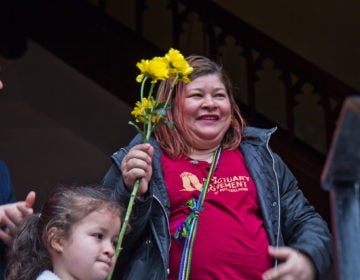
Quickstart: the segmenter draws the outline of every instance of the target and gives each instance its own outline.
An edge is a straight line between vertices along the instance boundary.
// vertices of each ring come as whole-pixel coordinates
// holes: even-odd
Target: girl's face
[[[58,275],[61,279],[94,280],[104,280],[115,265],[115,249],[121,224],[119,217],[105,208],[100,210],[92,212],[72,227],[70,238],[60,240],[60,251],[58,248],[58,255],[53,262],[54,268],[54,273]]]
[[[197,78],[190,83],[186,85],[183,112],[184,123],[189,130],[191,137],[191,142],[194,149],[206,149],[215,148],[220,145],[221,142],[231,123],[231,104],[225,87],[223,83],[216,74],[209,74],[211,75],[202,76]]]

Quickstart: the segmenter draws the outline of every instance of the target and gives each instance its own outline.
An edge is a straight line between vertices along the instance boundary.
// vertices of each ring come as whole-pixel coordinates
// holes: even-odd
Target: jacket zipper
[[[269,132],[269,136],[266,143],[266,147],[268,152],[271,157],[272,161],[272,168],[276,179],[277,193],[277,197],[278,215],[278,219],[277,232],[276,243],[275,245],[278,249],[279,245],[280,232],[281,224],[281,215],[280,196],[280,189],[277,172],[276,173],[275,166],[275,161],[272,153],[269,146],[270,137],[274,131]],[[275,261],[275,265],[274,263],[275,268],[276,270],[278,265],[278,261],[276,258]]]
[[[169,239],[169,250],[170,252],[171,242],[171,238],[169,222],[169,218],[167,214],[164,206],[161,202],[159,198],[155,195],[153,195],[153,196],[157,202],[158,202],[161,207],[164,214],[166,218],[167,224],[168,234],[170,238]],[[169,269],[165,267],[165,272],[168,276],[169,272]]]

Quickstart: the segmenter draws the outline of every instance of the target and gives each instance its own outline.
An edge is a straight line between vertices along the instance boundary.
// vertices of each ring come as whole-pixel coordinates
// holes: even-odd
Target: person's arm
[[[327,224],[305,197],[298,186],[298,182],[283,161],[275,154],[276,164],[276,169],[278,173],[281,201],[281,229],[286,247],[280,247],[278,250],[273,248],[269,249],[270,254],[275,257],[284,262],[279,265],[276,272],[272,269],[273,275],[280,272],[286,275],[290,275],[296,279],[323,279],[330,268],[333,260],[332,245],[332,238]],[[278,279],[269,277],[263,279]]]
[[[126,234],[123,243],[125,247],[121,254],[126,256],[126,251],[134,246],[137,246],[138,239],[142,236],[150,218],[151,211],[152,197],[150,193],[148,185],[152,174],[151,161],[146,151],[150,148],[149,144],[139,144],[135,142],[135,147],[130,142],[130,146],[124,149],[121,149],[113,155],[113,163],[103,179],[103,185],[108,188],[112,189],[117,199],[127,207],[128,202],[130,197],[132,188],[136,178],[141,177],[142,182],[140,187],[139,198],[137,198],[133,208],[129,226],[131,234]],[[152,156],[152,152],[150,152],[150,157]]]

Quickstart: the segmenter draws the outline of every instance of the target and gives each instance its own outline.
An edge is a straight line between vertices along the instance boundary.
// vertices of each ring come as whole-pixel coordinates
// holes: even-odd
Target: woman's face
[[[210,149],[219,146],[223,138],[231,123],[231,107],[228,95],[224,84],[216,74],[210,74],[196,78],[190,83],[186,85],[185,92],[185,97],[183,111],[184,124],[189,130],[191,139],[190,140],[194,149]]]

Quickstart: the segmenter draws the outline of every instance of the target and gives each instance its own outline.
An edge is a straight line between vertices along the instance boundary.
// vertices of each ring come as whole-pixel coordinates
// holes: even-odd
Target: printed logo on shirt
[[[241,192],[248,191],[248,184],[250,180],[250,177],[246,176],[219,177],[214,176],[211,180],[211,182],[208,188],[208,191],[211,191],[217,194],[221,192]],[[200,180],[197,176],[189,172],[184,172],[180,174],[182,182],[183,188],[181,191],[201,191],[203,186],[205,179]]]

